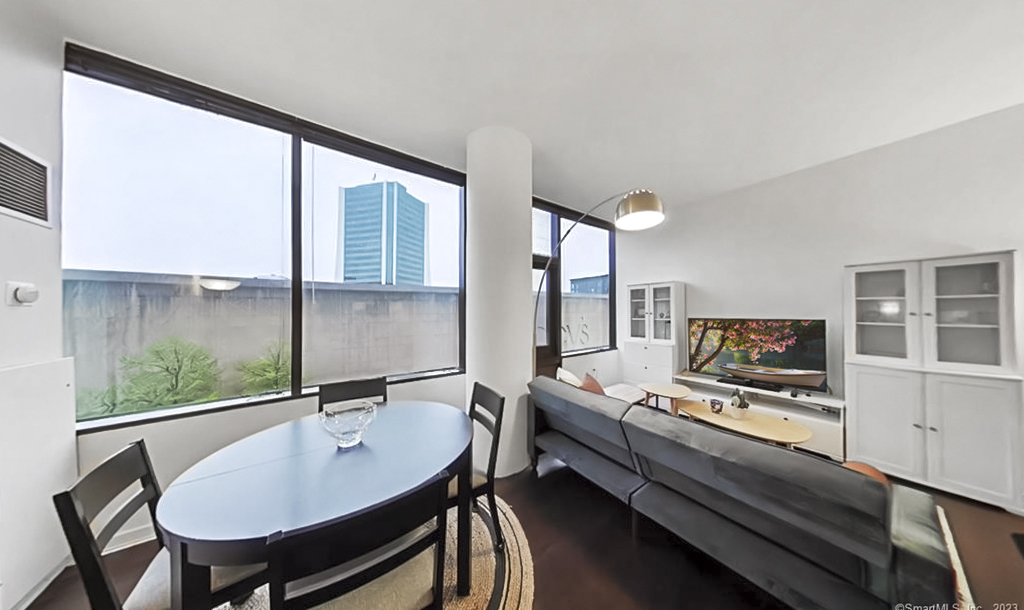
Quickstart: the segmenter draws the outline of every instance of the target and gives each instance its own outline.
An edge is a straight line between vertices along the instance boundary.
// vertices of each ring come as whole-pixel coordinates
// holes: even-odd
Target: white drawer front
[[[623,367],[624,379],[626,383],[636,384],[645,382],[662,383],[672,383],[672,367],[668,365],[663,365],[645,364],[633,362],[625,362]]]
[[[645,364],[665,365],[671,367],[673,364],[673,357],[675,346],[669,345],[662,345],[628,342],[624,344],[624,351],[623,358],[625,362],[631,362]]]

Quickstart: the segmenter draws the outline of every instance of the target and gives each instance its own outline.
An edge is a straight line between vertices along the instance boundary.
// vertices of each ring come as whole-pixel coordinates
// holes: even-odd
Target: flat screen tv
[[[825,320],[693,318],[689,320],[689,371],[711,375],[726,376],[811,390],[827,391]]]

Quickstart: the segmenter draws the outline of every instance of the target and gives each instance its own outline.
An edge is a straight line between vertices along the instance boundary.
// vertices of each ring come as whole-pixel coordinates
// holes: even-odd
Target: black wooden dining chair
[[[128,519],[145,506],[155,523],[156,506],[161,494],[144,441],[140,440],[130,444],[77,481],[71,488],[52,497],[54,503],[93,610],[160,610],[170,608],[170,556],[157,536],[161,548],[127,598],[122,603],[105,569],[102,551]],[[243,597],[265,582],[267,574],[265,565],[242,566],[211,569],[211,587],[214,606]],[[115,501],[134,490],[114,511]],[[97,523],[97,516],[111,514]]]
[[[371,378],[323,384],[319,386],[319,411],[323,410],[324,405],[336,402],[364,398],[379,398],[383,401],[387,402],[387,384],[386,377]]]
[[[495,532],[495,548],[500,551],[504,548],[505,540],[499,522],[494,491],[495,470],[501,431],[505,398],[481,383],[475,382],[470,403],[469,414],[471,419],[481,424],[491,435],[489,458],[486,470],[475,468],[471,476],[472,497],[476,499],[483,495],[487,496],[488,505]],[[449,498],[449,506],[456,506],[458,497],[458,480],[455,476],[450,482],[448,494]]]
[[[443,471],[397,498],[353,518],[317,529],[273,534],[268,539],[270,583],[270,610],[301,610],[336,600],[351,608],[429,608],[441,610],[443,599],[447,506],[446,489],[449,478],[447,471]]]

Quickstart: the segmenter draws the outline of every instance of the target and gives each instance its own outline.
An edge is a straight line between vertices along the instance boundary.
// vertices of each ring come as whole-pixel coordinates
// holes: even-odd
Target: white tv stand
[[[810,429],[814,435],[811,440],[801,444],[800,448],[824,455],[839,461],[845,461],[845,405],[843,399],[815,392],[801,392],[794,398],[789,387],[778,391],[717,382],[718,377],[688,372],[683,372],[674,376],[674,382],[687,386],[693,391],[689,400],[707,401],[712,398],[726,399],[736,389],[743,390],[751,406],[754,410],[799,423]]]

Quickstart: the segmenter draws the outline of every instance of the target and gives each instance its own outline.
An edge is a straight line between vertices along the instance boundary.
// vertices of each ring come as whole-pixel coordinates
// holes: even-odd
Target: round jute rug
[[[526,537],[518,520],[510,507],[499,496],[496,500],[499,521],[506,541],[504,552],[496,554],[494,548],[493,522],[485,501],[480,502],[480,511],[474,511],[472,521],[471,574],[472,590],[470,595],[463,597],[456,596],[456,559],[455,555],[456,525],[456,509],[448,512],[448,542],[446,546],[444,604],[445,610],[532,610],[534,595],[534,578],[532,557]],[[256,590],[245,603],[235,606],[224,604],[215,610],[269,610],[269,600],[267,586]],[[373,605],[373,610],[386,607],[386,603]],[[391,588],[400,588],[402,583],[392,583]],[[390,608],[386,610],[419,610],[413,608],[407,609]],[[327,604],[334,608],[336,602]]]

